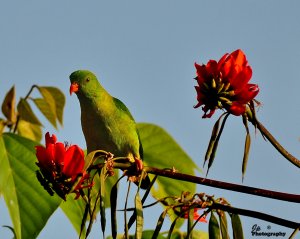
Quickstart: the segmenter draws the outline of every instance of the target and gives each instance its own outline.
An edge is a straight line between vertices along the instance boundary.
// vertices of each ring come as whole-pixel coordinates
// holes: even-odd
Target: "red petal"
[[[82,172],[84,165],[84,154],[81,148],[76,145],[73,145],[69,147],[65,154],[63,172],[66,176],[74,178],[75,177],[80,173]]]
[[[203,108],[202,106],[202,110],[205,112],[203,116],[201,117],[204,118],[211,118],[211,116],[215,113],[215,109],[210,109],[205,105]],[[210,111],[209,112],[209,113],[206,112]]]
[[[49,132],[48,131],[45,135],[46,147],[46,149],[48,145],[51,144],[55,144],[57,140],[57,138],[53,133],[51,137]]]
[[[233,60],[232,56],[228,55],[230,56],[227,56],[226,61],[225,60],[223,64],[221,64],[223,65],[219,67],[222,74],[222,78],[228,78],[230,73],[232,72],[232,68],[234,67]]]
[[[218,62],[218,71],[221,71],[221,69],[225,61],[226,61],[229,54],[227,53],[225,54],[224,54]]]
[[[54,161],[54,146],[55,145],[51,144],[46,148],[45,148],[42,146],[36,146],[36,155],[39,162],[39,166],[45,170],[50,171],[54,170],[53,169]]]
[[[239,101],[241,103],[245,104],[254,99],[259,92],[259,88],[257,84],[247,84],[242,90],[235,95],[234,100]]]
[[[63,143],[59,142],[55,144],[55,153],[54,160],[56,164],[62,165],[64,163],[64,159],[66,151],[65,146]]]
[[[42,146],[37,146],[35,147],[36,151],[36,155],[38,160],[40,164],[44,167],[47,165],[47,158],[46,149]]]
[[[195,87],[197,94],[197,100],[198,102],[197,107],[194,108],[196,108],[203,104],[203,98],[205,98],[205,97],[201,91],[201,88],[199,86],[195,86]]]
[[[214,60],[209,60],[206,66],[206,70],[208,75],[207,74],[208,79],[207,77],[206,80],[210,80],[211,77],[215,77],[214,78],[218,76],[219,73],[218,68],[218,63]]]
[[[248,66],[241,69],[236,68],[236,72],[237,71],[235,76],[232,76],[232,79],[230,81],[232,87],[236,90],[243,88],[250,80],[252,76],[252,70],[250,66]]]
[[[233,102],[233,103],[230,107],[228,111],[232,114],[238,116],[243,114],[244,113],[245,113],[246,108],[245,104],[241,104],[237,102]]]
[[[241,66],[246,66],[247,64],[246,56],[245,55],[242,50],[239,49],[231,53],[231,57],[232,55],[235,60],[235,63],[234,64]]]
[[[207,77],[207,71],[205,65],[200,65],[196,63],[195,64],[196,72],[197,76],[196,79],[199,85],[202,85],[205,80]]]

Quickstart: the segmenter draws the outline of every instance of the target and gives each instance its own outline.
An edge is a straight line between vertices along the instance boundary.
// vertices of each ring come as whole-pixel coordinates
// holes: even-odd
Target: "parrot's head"
[[[70,78],[71,85],[70,88],[70,94],[75,93],[78,95],[83,95],[88,97],[88,96],[93,94],[93,92],[97,89],[99,89],[100,84],[98,81],[96,76],[91,72],[87,70],[79,70],[72,73],[69,78]]]

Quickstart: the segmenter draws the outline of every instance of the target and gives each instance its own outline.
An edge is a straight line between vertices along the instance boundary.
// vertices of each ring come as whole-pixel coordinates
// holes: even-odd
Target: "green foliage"
[[[145,230],[144,232],[143,230],[142,237],[144,239],[166,239],[166,233],[161,233],[153,237],[154,231],[152,230]],[[204,239],[208,239],[208,235],[206,232],[194,230],[193,237],[189,239],[200,239],[198,238]],[[178,231],[174,232],[171,238],[172,239],[185,239],[186,237],[186,233],[184,232],[183,232]],[[122,233],[115,238],[120,239],[124,238]],[[131,235],[130,234],[129,239],[134,239],[136,238],[135,235]],[[105,239],[112,239],[114,238],[110,236]]]
[[[0,177],[0,192],[2,193],[11,217],[14,230],[18,239],[27,238],[36,238],[36,237],[45,225],[49,218],[59,205],[61,201],[57,196],[51,197],[47,192],[40,184],[36,177],[37,166],[35,164],[37,160],[35,154],[34,146],[38,144],[35,142],[17,135],[9,133],[4,133],[0,139],[0,166],[1,170]]]
[[[239,215],[235,214],[231,214],[231,219],[233,234],[233,239],[243,239],[244,237],[243,232],[242,225]]]
[[[135,197],[135,204],[136,222],[136,227],[135,238],[138,239],[142,239],[143,227],[144,220],[143,217],[143,207],[139,193],[138,191]]]
[[[17,133],[20,135],[27,138],[35,141],[40,142],[42,138],[42,129],[40,125],[34,124],[24,120],[20,119],[19,120],[18,122]]]
[[[86,214],[85,216],[87,203],[83,199],[79,198],[78,200],[74,200],[74,195],[69,195],[66,201],[60,205],[63,211],[79,235],[83,228],[82,234],[84,237],[86,229],[85,227],[86,222],[93,223],[94,218],[90,222],[91,218]],[[117,180],[118,172],[116,175],[112,177],[107,178],[105,181],[105,197],[101,199],[103,204],[107,209],[110,205],[110,197],[109,197],[111,189]],[[95,198],[101,189],[101,181],[99,176],[95,175],[94,180],[94,184],[90,192],[91,198]],[[100,210],[99,202],[95,209],[94,214],[96,215]],[[92,210],[96,201],[92,201],[92,204],[87,206]],[[102,214],[104,211],[103,206],[102,208]],[[103,213],[101,217],[105,216]],[[81,229],[82,224],[84,227]],[[104,226],[103,221],[102,224]],[[101,219],[104,220],[104,218]]]
[[[0,193],[5,199],[12,221],[12,227],[8,226],[14,233],[17,239],[36,238],[54,211],[60,206],[80,236],[80,238],[85,238],[89,233],[97,213],[101,214],[101,226],[104,237],[106,225],[105,208],[112,206],[112,226],[113,238],[123,238],[117,234],[117,220],[116,216],[117,204],[117,187],[118,173],[115,169],[115,176],[107,177],[106,167],[93,175],[94,186],[85,190],[87,198],[75,200],[75,195],[69,195],[66,202],[61,203],[61,199],[56,196],[51,197],[36,178],[36,162],[35,147],[42,138],[42,124],[30,105],[31,101],[55,128],[63,123],[63,110],[65,103],[65,97],[59,89],[52,87],[33,86],[27,95],[16,104],[15,88],[13,86],[6,95],[2,107],[2,112],[5,118],[0,118]],[[199,168],[170,135],[160,127],[146,122],[137,124],[144,151],[144,164],[149,166],[194,175]],[[180,232],[178,228],[184,220],[165,204],[164,210],[158,220],[155,230],[149,230],[143,231],[143,203],[138,190],[134,200],[135,207],[136,233],[128,238],[170,238],[174,239],[185,238],[208,238],[208,233],[194,230],[193,219],[193,213],[190,213],[189,223],[193,233]],[[155,199],[168,197],[167,202],[174,203],[172,196],[179,197],[184,192],[190,192],[192,196],[197,188],[195,184],[161,177],[158,177],[150,192]],[[219,212],[219,221],[212,212],[209,223],[209,238],[229,238],[225,212]],[[243,238],[242,226],[238,215],[231,214],[231,221],[234,238]],[[217,124],[213,133],[209,153],[214,155],[218,140],[222,131]],[[172,222],[169,233],[160,231],[167,213]],[[92,165],[95,154],[86,156],[85,170]],[[36,88],[42,97],[36,98],[30,97],[31,92]],[[15,133],[4,133],[6,128]]]
[[[43,114],[54,127],[57,128],[57,124],[56,121],[58,121],[62,126],[63,122],[63,110],[65,103],[65,97],[64,95],[58,88],[46,86],[42,87],[39,86],[37,87],[43,98],[40,98],[34,99],[34,102]]]
[[[220,229],[218,221],[216,217],[212,211],[211,214],[209,222],[209,239],[221,239],[220,233]]]
[[[230,237],[229,238],[228,227],[226,213],[222,211],[218,211],[220,226],[221,231],[222,239],[229,239]]]
[[[165,130],[158,126],[153,124],[145,123],[139,123],[137,124],[140,136],[144,151],[144,159],[145,165],[162,169],[168,169],[172,170],[172,168],[179,171],[180,173],[184,173],[194,175],[196,169],[200,170],[193,161],[188,155],[178,144]],[[196,185],[191,183],[182,181],[179,183],[175,180],[162,177],[157,177],[157,184],[151,191],[152,196],[157,199],[159,199],[168,196],[176,196],[180,195],[184,191],[188,191],[195,194]],[[171,220],[174,220],[177,216],[169,209]]]
[[[28,122],[32,124],[35,124],[41,126],[43,125],[41,123],[34,113],[26,99],[21,98],[17,106],[18,112],[19,115],[21,119]]]
[[[57,120],[62,126],[63,122],[63,111],[65,103],[65,96],[58,88],[45,86],[46,87],[34,85],[29,91],[25,97],[20,99],[16,108],[16,96],[15,87],[13,86],[7,93],[2,104],[2,112],[6,119],[0,119],[0,135],[5,129],[5,127],[8,127],[10,132],[15,132],[20,135],[38,142],[42,139],[42,124],[34,112],[28,100],[31,99],[40,111],[51,124],[57,129]],[[34,98],[30,97],[31,93],[36,87],[41,94],[42,98]],[[17,111],[14,109],[17,108]]]
[[[12,124],[16,122],[16,118],[15,103],[16,99],[15,94],[15,87],[13,86],[7,93],[2,104],[2,112],[3,114],[6,118],[8,122],[8,124]]]

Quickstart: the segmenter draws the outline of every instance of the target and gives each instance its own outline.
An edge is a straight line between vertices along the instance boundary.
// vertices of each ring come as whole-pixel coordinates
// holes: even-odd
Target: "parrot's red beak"
[[[78,83],[75,82],[71,84],[70,89],[70,95],[72,95],[72,93],[75,93],[79,91],[79,87]]]

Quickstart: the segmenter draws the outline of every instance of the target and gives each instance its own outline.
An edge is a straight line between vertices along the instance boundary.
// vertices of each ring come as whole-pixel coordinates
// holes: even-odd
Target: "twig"
[[[257,127],[261,132],[269,141],[277,150],[280,154],[290,161],[291,163],[300,168],[300,160],[299,160],[287,151],[273,136],[260,122],[256,120],[257,126]]]
[[[300,224],[300,223],[291,221],[277,217],[264,213],[261,212],[244,209],[232,207],[230,206],[217,203],[214,203],[209,207],[213,209],[218,209],[232,213],[246,216],[260,219],[266,221],[276,224],[286,227],[294,229],[299,228]]]
[[[160,169],[152,167],[144,167],[145,171],[151,174],[157,175],[170,178],[188,182],[199,184],[212,187],[219,188],[227,190],[259,196],[269,198],[280,200],[297,203],[300,203],[300,195],[295,194],[291,194],[279,192],[263,189],[252,187],[235,184],[199,177],[181,173],[178,173],[173,171]]]

